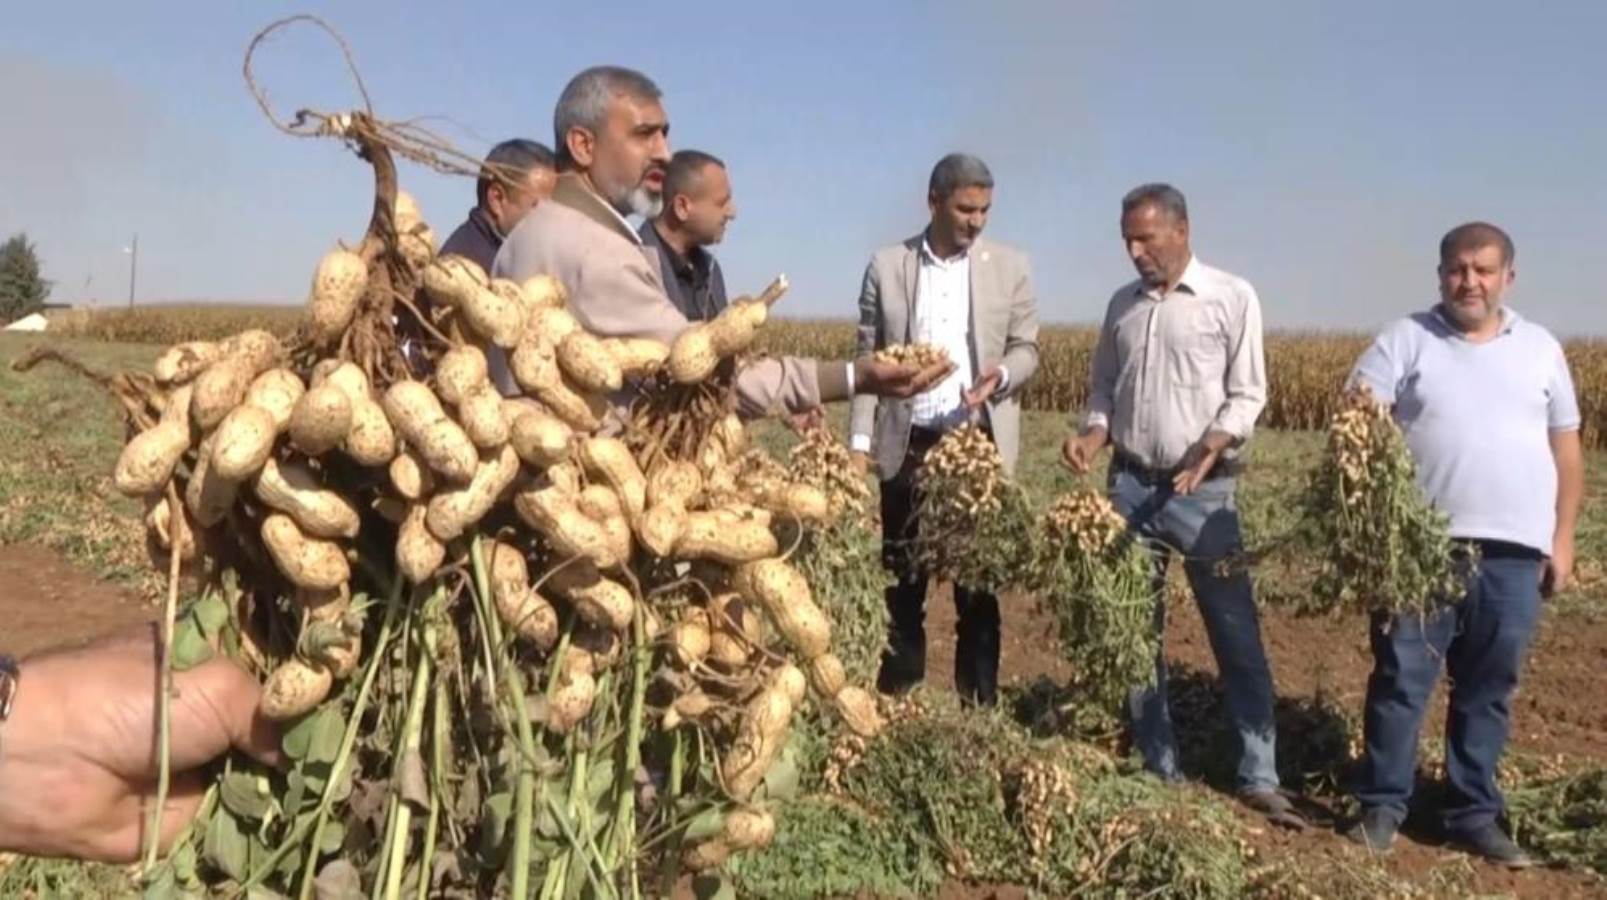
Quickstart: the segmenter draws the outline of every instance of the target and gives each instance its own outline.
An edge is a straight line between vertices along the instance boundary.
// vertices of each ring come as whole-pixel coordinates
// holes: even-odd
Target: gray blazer
[[[973,377],[989,367],[1002,364],[1009,372],[1009,385],[986,404],[984,412],[1007,468],[1014,468],[1020,441],[1019,393],[1034,375],[1039,361],[1037,308],[1027,255],[1007,246],[980,237],[970,249],[970,321],[969,342]],[[898,244],[875,252],[866,270],[859,299],[858,354],[863,356],[889,345],[912,341],[918,262],[923,233]],[[856,395],[851,406],[850,433],[870,435],[878,474],[884,481],[893,478],[901,467],[908,447],[912,401]]]

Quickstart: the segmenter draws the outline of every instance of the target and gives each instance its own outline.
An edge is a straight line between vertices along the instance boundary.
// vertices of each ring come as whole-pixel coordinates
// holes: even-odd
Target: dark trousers
[[[914,477],[925,455],[942,435],[926,429],[914,428],[904,462],[896,476],[881,483],[881,505],[884,565],[897,580],[884,594],[890,616],[888,645],[884,652],[876,686],[882,693],[893,693],[910,688],[924,679],[926,648],[923,607],[929,580],[915,567],[910,546],[919,524],[915,512],[920,500]],[[1000,612],[995,595],[955,585],[953,591],[957,617],[954,681],[961,698],[983,705],[995,704],[1000,647]]]
[[[1375,663],[1367,688],[1364,721],[1365,756],[1359,769],[1355,795],[1364,807],[1385,809],[1402,821],[1413,789],[1419,733],[1426,705],[1443,665],[1451,682],[1445,743],[1448,796],[1442,814],[1444,827],[1450,834],[1471,832],[1492,823],[1503,810],[1503,799],[1494,777],[1509,734],[1512,697],[1541,606],[1539,584],[1542,561],[1537,551],[1496,542],[1485,542],[1477,573],[1461,601],[1427,616],[1374,617],[1370,634]]]

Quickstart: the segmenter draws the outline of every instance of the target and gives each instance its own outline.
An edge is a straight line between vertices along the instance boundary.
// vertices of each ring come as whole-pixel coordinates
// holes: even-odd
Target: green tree
[[[49,295],[52,283],[41,277],[39,260],[34,246],[24,233],[19,232],[0,245],[0,324],[9,323],[38,309]]]

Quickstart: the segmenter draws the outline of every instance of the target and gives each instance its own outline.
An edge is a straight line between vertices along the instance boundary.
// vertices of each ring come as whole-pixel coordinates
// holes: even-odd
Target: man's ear
[[[674,218],[679,222],[684,222],[688,221],[690,216],[691,202],[690,198],[684,193],[677,193],[671,198],[670,207],[673,212]]]
[[[594,160],[596,137],[590,130],[580,126],[572,126],[565,135],[565,145],[571,159],[581,168],[590,168]]]

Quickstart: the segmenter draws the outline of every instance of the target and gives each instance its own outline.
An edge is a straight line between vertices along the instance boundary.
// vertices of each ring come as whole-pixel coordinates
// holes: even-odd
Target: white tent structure
[[[48,320],[42,313],[36,312],[19,319],[5,326],[4,331],[9,332],[43,332],[47,330]]]

